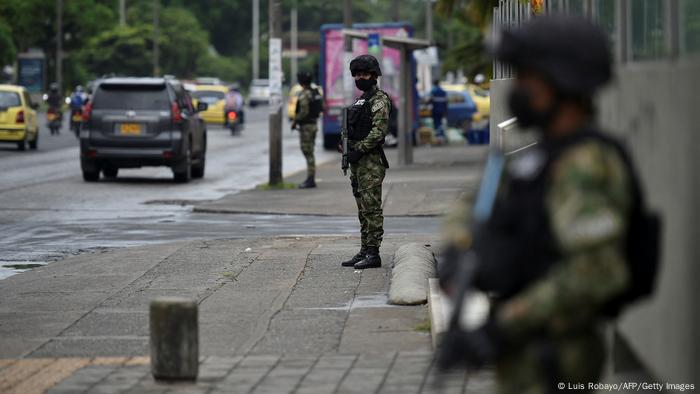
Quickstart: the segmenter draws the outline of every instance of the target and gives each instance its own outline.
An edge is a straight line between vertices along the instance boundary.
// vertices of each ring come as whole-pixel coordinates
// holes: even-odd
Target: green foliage
[[[103,32],[89,40],[81,55],[81,60],[94,76],[109,74],[144,76],[152,75],[152,53],[151,44],[147,38],[152,36],[152,26],[134,26],[117,27]]]
[[[12,32],[10,26],[4,22],[5,21],[0,20],[0,66],[4,64],[9,64],[13,62],[15,58],[16,54],[16,50],[15,45],[12,39]]]

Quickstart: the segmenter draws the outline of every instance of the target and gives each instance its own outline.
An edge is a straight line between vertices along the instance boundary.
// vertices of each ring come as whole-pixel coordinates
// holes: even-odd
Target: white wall
[[[698,333],[700,318],[696,300],[700,294],[700,206],[700,103],[697,98],[700,93],[700,67],[696,64],[657,63],[653,64],[634,64],[618,69],[616,83],[604,93],[599,102],[600,121],[602,125],[625,140],[631,148],[651,206],[662,213],[664,221],[663,256],[657,292],[653,299],[630,310],[622,318],[619,327],[643,362],[659,377],[674,383],[694,382],[700,374]]]

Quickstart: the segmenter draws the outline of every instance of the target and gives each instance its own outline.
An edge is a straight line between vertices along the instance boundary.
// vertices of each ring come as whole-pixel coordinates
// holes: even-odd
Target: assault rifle
[[[349,167],[348,156],[348,124],[347,115],[348,111],[346,106],[342,110],[342,128],[341,132],[342,146],[342,155],[341,168],[343,172],[344,176],[347,175],[347,171]]]

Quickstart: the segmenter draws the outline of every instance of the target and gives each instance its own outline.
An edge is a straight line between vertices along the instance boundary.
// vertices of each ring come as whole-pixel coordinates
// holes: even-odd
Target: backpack
[[[647,207],[641,183],[629,153],[623,144],[615,138],[595,131],[586,131],[569,141],[566,145],[570,145],[587,140],[595,140],[614,148],[622,160],[631,180],[633,197],[628,224],[627,238],[624,246],[625,260],[629,275],[629,286],[625,291],[606,303],[602,309],[602,313],[605,317],[614,318],[627,306],[650,296],[654,291],[660,263],[662,227],[662,221],[660,215]]]
[[[614,147],[620,155],[626,167],[631,179],[634,198],[629,220],[627,239],[625,245],[625,254],[628,271],[630,275],[630,282],[627,290],[608,302],[603,309],[604,316],[617,317],[623,308],[633,303],[649,297],[654,291],[660,263],[662,230],[663,230],[661,217],[658,213],[650,210],[646,205],[640,180],[628,152],[622,144],[613,138],[597,133],[592,133],[591,137]]]
[[[312,96],[309,108],[309,113],[308,118],[314,120],[318,119],[320,115],[323,111],[323,97],[320,93],[320,91],[316,88],[311,89]]]

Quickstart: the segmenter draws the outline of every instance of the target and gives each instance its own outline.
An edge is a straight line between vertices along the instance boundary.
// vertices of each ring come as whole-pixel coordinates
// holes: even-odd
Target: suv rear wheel
[[[177,172],[173,169],[174,180],[179,183],[186,183],[190,181],[192,177],[192,164],[191,149],[189,144],[188,144],[185,156],[183,159],[184,163],[182,171]]]
[[[83,170],[83,173],[82,171],[84,181],[89,182],[95,182],[99,180],[99,175],[100,175],[99,171],[87,171]]]
[[[118,174],[119,169],[114,167],[107,167],[103,169],[103,173],[106,178],[116,178]]]

